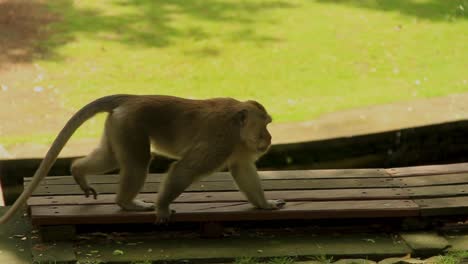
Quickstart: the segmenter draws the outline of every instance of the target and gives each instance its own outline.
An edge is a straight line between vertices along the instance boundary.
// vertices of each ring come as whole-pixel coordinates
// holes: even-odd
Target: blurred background
[[[98,1],[88,0],[0,0],[0,158],[42,157],[53,139],[69,117],[83,105],[98,97],[114,93],[163,94],[192,98],[229,97],[258,100],[264,104],[275,120],[271,127],[275,144],[352,136],[467,119],[466,105],[468,96],[468,0],[364,0],[360,1],[316,0],[105,0]],[[103,120],[102,116],[94,119],[79,130],[61,155],[75,156],[87,153],[99,138]]]

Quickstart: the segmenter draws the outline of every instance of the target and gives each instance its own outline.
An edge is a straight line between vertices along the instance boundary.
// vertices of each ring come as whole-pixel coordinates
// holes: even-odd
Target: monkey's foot
[[[162,209],[158,208],[157,212],[157,216],[156,223],[159,224],[163,224],[168,223],[172,215],[175,214],[176,211],[174,210],[166,209]]]
[[[267,200],[268,206],[265,208],[261,208],[264,209],[271,210],[275,210],[283,208],[286,203],[284,200],[280,199],[276,200]]]
[[[91,187],[84,187],[86,188],[82,188],[85,194],[86,199],[87,198],[92,194],[94,199],[97,199],[98,194],[97,193],[95,189]]]
[[[127,203],[119,202],[116,203],[124,210],[129,211],[151,211],[155,209],[156,207],[154,203],[145,202],[140,200],[135,199],[135,200],[132,201]]]

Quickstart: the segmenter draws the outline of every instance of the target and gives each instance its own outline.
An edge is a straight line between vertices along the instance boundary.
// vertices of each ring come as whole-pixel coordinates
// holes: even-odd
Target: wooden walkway
[[[457,164],[387,169],[286,171],[268,171],[260,172],[267,197],[271,199],[285,199],[287,203],[284,209],[275,211],[254,210],[237,189],[228,173],[217,173],[191,186],[171,207],[177,211],[171,221],[185,222],[189,221],[200,222],[213,222],[255,220],[356,218],[437,216],[442,215],[468,215],[468,163]],[[117,175],[88,176],[89,181],[100,194],[97,200],[86,198],[71,176],[56,176],[46,178],[28,201],[29,210],[32,223],[37,226],[60,225],[134,223],[153,223],[156,218],[155,212],[122,212],[114,202],[118,179]],[[155,199],[163,174],[150,174],[140,198],[151,201]],[[24,183],[28,184],[29,178]]]

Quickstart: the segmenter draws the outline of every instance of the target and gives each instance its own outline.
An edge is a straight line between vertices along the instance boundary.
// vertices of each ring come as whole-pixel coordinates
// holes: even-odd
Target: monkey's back
[[[129,98],[111,114],[125,113],[119,118],[121,122],[130,122],[125,127],[142,130],[147,134],[156,150],[163,154],[177,158],[183,155],[187,146],[193,146],[195,141],[211,141],[218,137],[226,138],[231,137],[235,130],[233,119],[235,115],[242,107],[243,103],[231,98],[217,98],[202,100],[180,98],[180,97],[157,95],[145,95],[143,96],[136,95],[127,97]]]

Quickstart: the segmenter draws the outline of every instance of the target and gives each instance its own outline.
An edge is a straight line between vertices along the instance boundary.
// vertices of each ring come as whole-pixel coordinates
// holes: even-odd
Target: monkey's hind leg
[[[116,156],[120,165],[120,178],[119,189],[117,193],[116,202],[123,210],[132,211],[148,211],[156,209],[154,203],[145,202],[136,198],[136,197],[143,187],[146,179],[151,159],[150,144],[147,136],[141,135],[133,135],[130,137],[123,135],[116,135],[115,139],[119,140],[114,142],[113,147],[115,150]],[[134,134],[138,134],[138,130],[132,130]]]
[[[80,187],[84,192],[87,198],[91,193],[95,199],[97,199],[97,193],[95,189],[90,186],[86,178],[86,175],[93,174],[102,174],[114,170],[118,168],[118,164],[107,140],[104,135],[101,141],[101,145],[93,151],[88,155],[82,158],[75,160],[72,164],[71,168],[71,172],[75,180]]]

